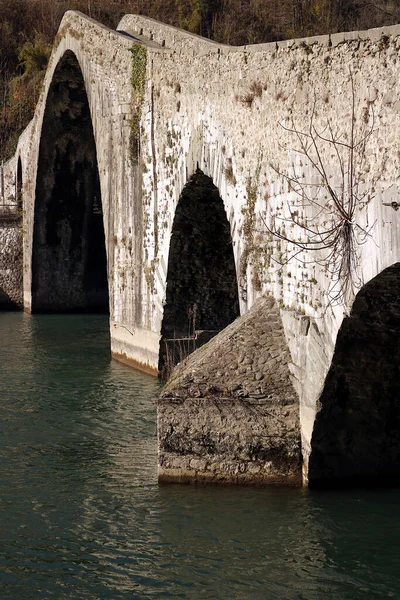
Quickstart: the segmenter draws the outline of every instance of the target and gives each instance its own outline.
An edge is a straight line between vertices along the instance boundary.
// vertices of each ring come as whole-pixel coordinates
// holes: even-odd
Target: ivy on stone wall
[[[131,49],[132,57],[132,62],[131,83],[133,92],[132,97],[132,114],[131,123],[130,152],[133,163],[137,164],[140,151],[140,124],[142,112],[142,108],[144,97],[147,62],[147,48],[139,43],[135,43]]]

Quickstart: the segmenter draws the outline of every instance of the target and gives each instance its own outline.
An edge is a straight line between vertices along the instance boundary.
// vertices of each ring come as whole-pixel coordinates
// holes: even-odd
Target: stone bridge
[[[2,169],[2,204],[18,204],[22,212],[23,254],[23,308],[28,312],[109,312],[112,356],[154,374],[167,371],[190,350],[223,331],[186,360],[164,393],[159,408],[160,479],[262,482],[315,483],[397,477],[400,471],[399,350],[400,232],[398,207],[400,164],[400,25],[389,28],[243,47],[220,45],[141,16],[126,15],[114,32],[78,12],[67,12],[57,35],[35,116],[19,140],[16,154]],[[0,283],[7,294],[7,268],[0,265]]]

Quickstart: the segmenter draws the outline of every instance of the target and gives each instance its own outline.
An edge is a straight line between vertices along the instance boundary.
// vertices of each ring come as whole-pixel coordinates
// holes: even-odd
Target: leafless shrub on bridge
[[[300,201],[287,200],[288,217],[280,216],[276,212],[271,214],[269,222],[263,217],[264,226],[271,235],[292,245],[294,250],[284,263],[310,252],[315,252],[312,262],[321,266],[331,278],[327,293],[328,305],[345,303],[350,293],[362,286],[359,272],[358,247],[364,244],[371,235],[374,224],[365,229],[357,221],[357,215],[370,201],[374,194],[375,181],[370,181],[365,187],[362,176],[366,145],[374,129],[374,118],[373,103],[369,103],[367,118],[356,119],[354,79],[350,72],[351,104],[350,129],[347,135],[340,131],[340,125],[334,125],[329,118],[321,130],[315,124],[317,113],[317,98],[313,103],[308,130],[301,131],[292,120],[289,126],[280,123],[281,128],[296,138],[297,147],[291,149],[310,166],[312,175],[309,180],[303,173],[303,162],[289,170],[284,171],[271,164],[273,169],[286,183],[289,189]],[[294,224],[293,234],[286,231],[285,223]],[[333,156],[332,161],[328,163],[327,155]]]

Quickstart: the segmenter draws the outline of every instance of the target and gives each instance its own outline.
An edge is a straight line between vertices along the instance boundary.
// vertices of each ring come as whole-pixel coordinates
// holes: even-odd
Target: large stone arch
[[[170,240],[166,281],[166,292],[162,323],[159,362],[159,370],[162,377],[166,379],[172,367],[200,344],[203,344],[239,316],[239,302],[237,280],[230,226],[223,201],[217,188],[210,177],[198,168],[183,188],[175,212]]]
[[[400,472],[400,348],[399,344],[400,328],[400,263],[395,263],[370,280],[357,294],[349,317],[345,317],[338,334],[332,362],[319,402],[319,411],[316,417],[312,436],[308,478],[310,486],[315,487],[377,483],[397,483]]]
[[[60,59],[53,73],[46,100],[40,139],[36,181],[32,254],[32,301],[31,310],[35,312],[61,312],[82,311],[109,312],[107,274],[107,261],[97,152],[89,103],[83,76],[77,57],[71,50],[67,50]]]
[[[32,312],[32,262],[37,174],[39,162],[40,141],[48,96],[56,70],[66,51],[74,54],[82,74],[92,122],[96,147],[104,222],[108,270],[112,273],[115,263],[114,257],[116,229],[123,227],[133,231],[132,191],[135,186],[129,166],[129,150],[131,106],[130,102],[131,86],[129,75],[132,41],[112,30],[99,24],[79,12],[67,11],[63,17],[49,62],[41,93],[33,119],[19,139],[16,156],[21,156],[23,170],[24,192],[24,242],[23,297],[24,310]],[[118,300],[114,293],[114,277],[110,277],[110,317],[118,316]],[[14,174],[17,169],[14,162]]]

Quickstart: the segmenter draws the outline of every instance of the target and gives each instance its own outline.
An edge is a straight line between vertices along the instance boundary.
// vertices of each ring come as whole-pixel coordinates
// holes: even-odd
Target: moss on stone
[[[140,124],[142,113],[142,108],[144,97],[145,83],[147,63],[147,51],[145,47],[139,43],[135,43],[131,48],[132,58],[131,84],[133,89],[131,126],[130,149],[131,157],[133,162],[137,164],[140,148]]]

